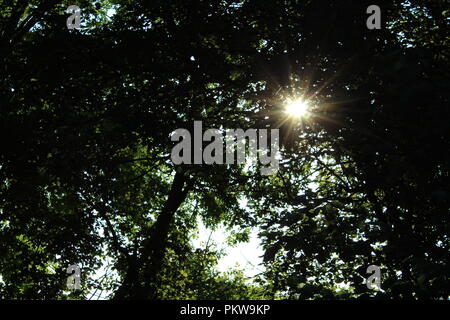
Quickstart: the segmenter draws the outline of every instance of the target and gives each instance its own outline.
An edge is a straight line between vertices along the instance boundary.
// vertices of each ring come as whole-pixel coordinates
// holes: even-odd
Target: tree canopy
[[[310,299],[333,298],[449,298],[449,211],[450,207],[449,108],[449,6],[446,0],[377,1],[382,13],[382,29],[370,31],[366,26],[368,1],[302,0],[219,0],[197,1],[175,0],[44,1],[0,0],[0,297],[8,299],[88,299],[95,290],[105,290],[115,299]],[[176,128],[192,129],[194,121],[202,121],[205,128],[271,128],[280,130],[280,167],[275,175],[263,176],[255,165],[174,165],[170,157],[174,144],[169,137]],[[259,230],[264,250],[264,272],[248,282],[241,270],[217,271],[221,253],[212,246],[198,248],[191,243],[201,223],[212,229],[222,224],[234,233],[235,241],[245,241],[249,230]],[[282,111],[286,97],[305,95],[310,103],[309,116],[299,120],[288,116]],[[82,265],[82,290],[66,292],[67,266]],[[382,273],[381,291],[369,291],[365,285],[367,266],[378,265]],[[68,30],[66,7],[75,4],[81,8],[82,29]],[[105,274],[99,279],[93,276],[101,270]]]

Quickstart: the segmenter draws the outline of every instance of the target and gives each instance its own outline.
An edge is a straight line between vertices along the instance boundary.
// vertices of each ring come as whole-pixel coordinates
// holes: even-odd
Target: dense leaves
[[[0,296],[6,298],[61,299],[95,297],[96,291],[106,291],[111,298],[194,299],[289,298],[361,298],[373,296],[388,298],[448,298],[449,294],[449,130],[449,35],[447,30],[449,9],[447,1],[379,1],[383,21],[382,30],[366,29],[368,1],[224,1],[78,1],[83,17],[82,31],[66,29],[68,1],[0,1],[0,142]],[[257,166],[229,165],[172,165],[170,133],[179,128],[192,128],[193,120],[202,120],[204,128],[280,128],[282,141],[280,168],[276,176],[261,176]],[[265,248],[265,272],[249,282],[237,269],[224,274],[216,271],[220,252],[210,246],[198,249],[191,243],[200,222],[213,229],[221,224],[234,231],[234,242],[245,240],[248,228],[258,228]],[[288,119],[282,109],[284,98],[303,93],[311,103],[310,116],[302,120]],[[83,266],[83,291],[65,292],[66,268],[74,263]],[[382,267],[382,291],[372,292],[365,287],[366,269],[371,263]]]

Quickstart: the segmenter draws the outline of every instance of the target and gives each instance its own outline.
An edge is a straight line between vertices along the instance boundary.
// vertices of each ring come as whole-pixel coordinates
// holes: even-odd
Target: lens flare
[[[286,104],[286,109],[285,109],[287,114],[293,117],[298,118],[302,117],[306,115],[308,111],[308,106],[307,102],[301,99],[291,100],[289,99]]]

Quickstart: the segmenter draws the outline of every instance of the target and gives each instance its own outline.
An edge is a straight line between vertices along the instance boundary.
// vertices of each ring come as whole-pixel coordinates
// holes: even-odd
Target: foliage
[[[66,29],[68,1],[40,1],[4,0],[0,2],[0,137],[0,298],[41,299],[89,298],[89,293],[99,287],[119,299],[148,298],[154,299],[363,298],[370,296],[364,282],[367,265],[376,264],[382,268],[382,291],[375,294],[379,298],[448,298],[449,206],[449,83],[448,6],[446,1],[379,1],[384,21],[381,31],[365,28],[367,1],[219,0],[189,2],[184,0],[122,1],[78,1],[84,19],[82,31]],[[179,128],[191,128],[194,120],[202,120],[204,128],[280,128],[282,141],[280,168],[276,176],[262,177],[256,167],[217,165],[174,166],[170,159],[170,133]],[[261,228],[266,272],[250,283],[238,269],[223,274],[216,270],[220,253],[211,248],[193,248],[191,241],[200,220],[211,229],[224,223],[229,230],[236,230],[229,243],[244,241],[250,228]],[[309,118],[297,123],[282,113],[283,98],[304,91],[314,106]],[[68,295],[65,289],[67,265],[82,265],[83,290]],[[101,286],[92,276],[106,266],[114,272],[105,274]],[[248,206],[239,205],[244,198]]]

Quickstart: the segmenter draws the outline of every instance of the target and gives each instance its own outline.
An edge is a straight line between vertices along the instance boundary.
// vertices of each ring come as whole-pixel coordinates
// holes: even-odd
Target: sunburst
[[[291,100],[293,99],[288,99],[286,104],[285,107],[285,112],[290,116],[296,118],[300,118],[306,116],[308,112],[308,102],[300,98],[299,99]]]

